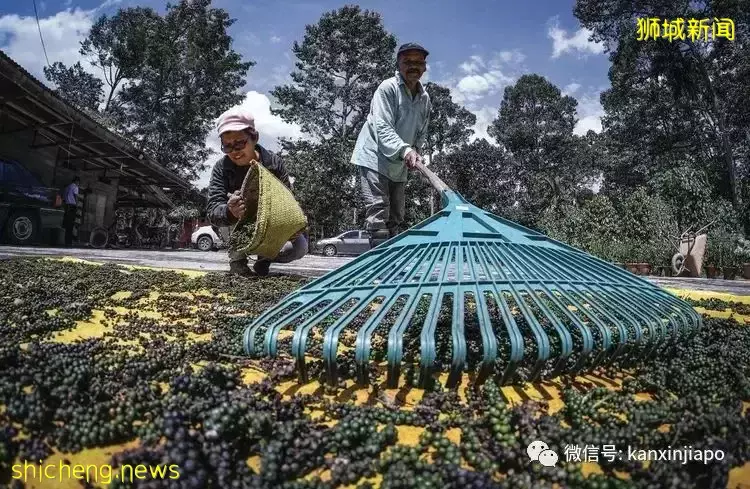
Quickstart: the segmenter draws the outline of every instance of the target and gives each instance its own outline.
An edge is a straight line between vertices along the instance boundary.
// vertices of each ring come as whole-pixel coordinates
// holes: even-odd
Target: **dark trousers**
[[[76,212],[76,206],[68,204],[65,204],[64,210],[63,227],[65,231],[65,246],[71,246],[73,239],[73,230],[75,222]]]
[[[395,236],[402,231],[405,215],[405,182],[394,182],[378,172],[358,165],[360,189],[364,201],[366,213],[365,228],[369,233],[387,229],[391,237]]]

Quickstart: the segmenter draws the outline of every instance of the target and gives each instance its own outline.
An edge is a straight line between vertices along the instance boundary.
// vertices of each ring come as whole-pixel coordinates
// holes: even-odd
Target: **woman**
[[[286,186],[291,190],[292,184],[281,158],[258,144],[259,137],[252,114],[240,107],[235,107],[223,113],[218,120],[217,127],[224,156],[214,164],[209,187],[207,212],[208,218],[212,225],[220,229],[222,237],[227,241],[229,237],[229,227],[241,219],[246,211],[245,201],[239,195],[239,191],[252,162],[257,161],[270,171]],[[302,258],[307,252],[308,248],[307,234],[301,233],[285,244],[275,259],[258,256],[253,268],[256,275],[267,276],[271,262],[286,263]],[[230,272],[244,276],[252,275],[247,260],[247,254],[230,251]]]

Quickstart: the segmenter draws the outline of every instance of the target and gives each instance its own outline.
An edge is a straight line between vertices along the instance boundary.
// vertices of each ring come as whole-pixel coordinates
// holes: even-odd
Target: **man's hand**
[[[404,161],[408,169],[415,169],[417,162],[421,162],[421,157],[414,148],[407,151],[407,152],[404,158]]]
[[[246,210],[245,205],[244,199],[239,195],[239,191],[234,193],[227,194],[229,198],[228,204],[228,208],[230,212],[233,216],[239,220],[243,217]]]

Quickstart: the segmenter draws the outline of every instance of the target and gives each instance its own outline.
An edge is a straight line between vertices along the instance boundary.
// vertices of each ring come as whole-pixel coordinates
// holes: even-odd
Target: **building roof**
[[[117,179],[120,188],[135,190],[126,194],[155,195],[154,188],[169,189],[168,194],[176,191],[181,193],[194,191],[190,182],[166,168],[132,142],[106,127],[98,115],[80,110],[67,102],[0,50],[0,133],[10,133],[31,130],[35,131],[33,149],[49,148],[58,149],[59,160],[71,165],[76,171],[97,173],[100,178]],[[164,203],[164,198],[155,198],[153,204]]]

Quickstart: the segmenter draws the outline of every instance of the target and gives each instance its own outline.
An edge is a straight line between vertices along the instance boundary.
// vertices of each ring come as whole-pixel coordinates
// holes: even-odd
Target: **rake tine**
[[[421,289],[418,289],[416,293],[409,297],[409,301],[404,307],[400,315],[395,324],[389,332],[388,343],[388,360],[387,385],[391,388],[396,388],[398,384],[402,354],[403,336],[405,330],[408,326],[417,308],[422,295]]]
[[[641,333],[637,335],[635,343],[638,349],[637,353],[639,358],[643,358],[649,351],[649,346],[658,340],[655,330],[655,326],[651,323],[654,317],[653,312],[642,306],[643,301],[648,300],[648,297],[641,296],[635,301],[631,300],[629,304],[627,299],[620,290],[612,290],[611,295],[615,301],[619,303],[624,308],[629,307],[632,314],[636,316],[640,321],[635,323],[639,329],[641,324],[645,324],[645,328],[641,329]],[[645,342],[643,333],[644,329],[647,333]],[[658,321],[660,319],[656,316]]]
[[[491,374],[493,370],[493,366],[497,358],[497,339],[493,330],[489,315],[489,312],[484,291],[476,286],[476,295],[477,313],[483,345],[483,359],[477,376],[475,381],[477,385],[482,385]]]
[[[376,313],[370,315],[364,325],[359,328],[355,343],[355,360],[358,380],[361,386],[368,384],[368,371],[366,363],[369,360],[372,334],[383,318],[392,307],[393,303],[397,301],[399,296],[394,293],[386,297]]]
[[[618,331],[618,344],[609,356],[605,364],[609,364],[614,359],[623,352],[628,339],[628,334],[620,320],[611,315],[608,311],[608,308],[600,306],[593,296],[581,291],[577,285],[571,285],[571,287],[578,295],[584,299],[586,303],[590,304],[592,309],[593,309],[610,322]],[[590,294],[601,291],[599,290],[593,289]]]
[[[611,332],[607,326],[599,319],[597,315],[586,307],[575,297],[567,290],[560,288],[561,294],[582,314],[586,316],[589,320],[595,324],[599,333],[602,343],[601,348],[596,355],[590,362],[590,365],[595,366],[599,365],[603,359],[608,353],[612,347],[612,337]],[[581,356],[581,360],[577,365],[573,367],[573,371],[579,371],[584,368],[585,358]],[[589,328],[589,335],[593,337]]]
[[[276,356],[277,350],[277,341],[280,330],[286,325],[292,323],[322,302],[325,294],[318,294],[315,298],[309,299],[304,307],[299,307],[287,314],[283,317],[279,318],[269,326],[267,328],[265,334],[265,354],[271,356]]]
[[[546,293],[557,307],[576,327],[581,335],[582,346],[582,350],[579,355],[579,359],[573,367],[573,371],[578,371],[585,363],[593,349],[593,337],[589,328],[578,319],[578,317],[571,313],[565,305],[557,298],[553,292],[549,290],[543,283],[541,286]]]
[[[272,317],[280,311],[284,310],[287,307],[283,301],[272,308],[268,310],[256,318],[251,325],[246,328],[243,335],[243,343],[246,354],[250,356],[256,356],[258,352],[255,347],[255,335],[258,329],[264,324],[266,320]],[[287,297],[287,301],[291,297],[299,295],[294,293]]]
[[[337,358],[338,339],[342,329],[348,324],[351,319],[355,317],[367,307],[369,306],[376,297],[373,291],[370,295],[361,294],[365,297],[356,297],[360,301],[349,309],[331,325],[327,329],[324,336],[323,351],[324,363],[329,383],[332,386],[336,386],[338,382]]]
[[[530,381],[536,381],[550,355],[549,346],[549,338],[542,328],[521,297],[513,283],[508,282],[509,290],[524,318],[529,326],[536,341],[537,347],[537,358],[530,374]],[[496,247],[490,251],[496,253],[500,253],[499,247]],[[519,276],[516,272],[514,275]],[[503,260],[507,263],[509,261]]]
[[[422,331],[420,337],[420,383],[423,388],[428,388],[430,383],[435,355],[435,330],[441,306],[444,300],[445,292],[441,291],[442,287],[438,287],[438,293],[432,296],[429,310],[427,315],[427,319],[423,325]]]
[[[466,341],[464,332],[465,302],[466,298],[464,292],[460,290],[460,286],[456,286],[454,294],[452,321],[451,331],[453,351],[451,369],[447,382],[447,388],[453,389],[459,382],[466,363]]]
[[[337,309],[349,300],[342,293],[336,293],[335,296],[327,306],[298,326],[295,330],[292,341],[292,353],[296,360],[296,364],[299,371],[300,381],[305,384],[308,381],[306,368],[305,355],[305,351],[307,339],[309,332],[320,320],[326,317]]]

